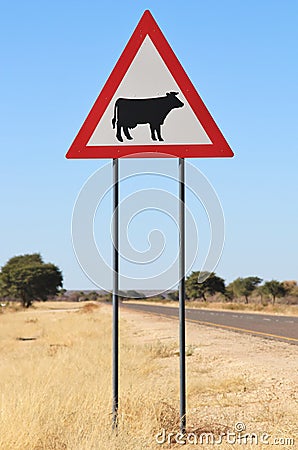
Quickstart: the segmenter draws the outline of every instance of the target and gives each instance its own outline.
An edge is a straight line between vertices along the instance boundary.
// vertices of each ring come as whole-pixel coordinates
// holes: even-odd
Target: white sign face
[[[124,145],[156,145],[160,146],[172,144],[212,144],[207,134],[169,70],[148,35],[147,35],[132,62],[127,72],[118,87],[109,105],[105,111],[86,146],[119,146],[122,141]],[[155,113],[148,118],[150,107]],[[150,123],[151,116],[155,117],[155,124]],[[129,99],[130,101],[120,100],[116,105],[117,99]],[[114,128],[112,121],[114,117]]]

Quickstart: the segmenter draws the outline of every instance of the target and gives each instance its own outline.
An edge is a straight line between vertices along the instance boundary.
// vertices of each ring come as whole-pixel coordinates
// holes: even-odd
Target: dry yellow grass
[[[1,360],[0,377],[1,388],[0,405],[0,450],[133,450],[169,448],[181,448],[177,443],[158,445],[154,436],[162,430],[178,431],[178,355],[176,339],[147,340],[148,323],[131,323],[127,317],[121,321],[121,353],[119,426],[117,434],[111,428],[111,311],[109,307],[89,305],[75,305],[73,311],[54,311],[58,304],[48,304],[33,310],[3,313],[0,317],[0,356]],[[244,404],[243,395],[248,395],[250,402],[259,401],[256,397],[256,386],[240,371],[226,372],[214,371],[217,365],[216,357],[207,359],[195,344],[190,344],[188,355],[193,360],[188,372],[188,431],[221,433],[227,430],[236,416],[235,409]],[[293,436],[298,417],[291,404],[283,405],[283,399],[279,398],[280,410],[276,409],[273,391],[272,398],[264,399],[258,411],[258,419],[267,432]],[[263,448],[223,443],[221,450],[243,448]],[[286,407],[291,408],[291,421],[283,422]],[[216,410],[225,411],[217,417]],[[182,448],[196,448],[193,444]],[[212,448],[201,445],[198,448]],[[59,306],[71,307],[67,304]]]
[[[163,412],[167,407],[166,401],[171,402],[171,398],[164,399],[166,392],[161,386],[155,389],[155,395],[150,398],[155,382],[152,375],[157,367],[154,356],[150,350],[143,352],[137,347],[129,344],[125,338],[121,341],[121,407],[119,413],[119,430],[117,436],[111,429],[111,339],[110,314],[89,304],[77,312],[49,312],[37,309],[14,313],[5,313],[1,315],[0,348],[1,361],[0,378],[1,382],[0,445],[1,450],[40,450],[63,449],[86,450],[111,448],[128,449],[150,448],[148,437],[152,441],[155,430],[159,429],[166,416]]]

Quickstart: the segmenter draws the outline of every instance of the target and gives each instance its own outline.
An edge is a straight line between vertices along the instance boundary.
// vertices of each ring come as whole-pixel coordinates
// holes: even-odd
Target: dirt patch
[[[88,313],[93,312],[97,310],[101,307],[101,305],[97,303],[85,303],[79,310],[78,312],[81,313]]]

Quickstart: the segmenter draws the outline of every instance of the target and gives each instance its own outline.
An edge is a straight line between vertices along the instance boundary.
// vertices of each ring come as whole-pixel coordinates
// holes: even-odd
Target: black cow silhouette
[[[134,128],[139,124],[144,124],[148,123],[150,125],[151,137],[153,141],[163,141],[161,134],[161,127],[170,111],[175,108],[180,108],[185,105],[177,98],[178,92],[168,92],[165,96],[161,97],[138,99],[118,98],[115,103],[114,108],[114,116],[112,120],[112,125],[114,130],[117,121],[116,138],[121,142],[123,142],[121,131],[122,128],[127,139],[131,140],[134,138],[129,134],[129,129]]]

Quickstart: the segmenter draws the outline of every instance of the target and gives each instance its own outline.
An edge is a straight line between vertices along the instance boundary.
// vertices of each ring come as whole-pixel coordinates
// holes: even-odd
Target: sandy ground
[[[231,429],[238,422],[244,423],[248,432],[263,432],[274,433],[280,436],[294,438],[298,449],[297,425],[298,413],[298,395],[297,391],[298,377],[298,346],[253,336],[187,323],[187,337],[186,341],[189,355],[187,359],[188,423],[194,426],[198,419],[202,422],[225,425]],[[141,345],[150,345],[157,342],[161,345],[173,346],[173,357],[162,359],[161,368],[163,374],[176,372],[178,384],[179,376],[178,321],[159,317],[148,314],[121,309],[121,317],[131,329],[133,342],[137,342]]]

